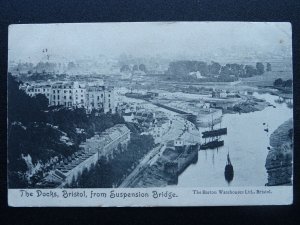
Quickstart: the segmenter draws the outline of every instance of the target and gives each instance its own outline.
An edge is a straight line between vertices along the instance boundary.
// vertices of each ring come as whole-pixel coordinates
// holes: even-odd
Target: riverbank
[[[285,122],[281,125],[271,134],[270,139],[270,150],[267,156],[265,165],[268,175],[268,181],[266,186],[289,185],[293,184],[292,183],[292,170],[293,162],[292,164],[293,154],[293,119],[289,119],[289,120]]]
[[[248,113],[252,112],[261,111],[265,109],[267,107],[274,107],[274,106],[265,100],[256,98],[253,96],[246,96],[247,99],[244,101],[242,101],[239,103],[230,108],[224,109],[223,108],[223,112],[224,114],[243,113]]]
[[[264,186],[268,181],[268,175],[265,166],[267,156],[269,152],[268,148],[270,135],[283,123],[293,116],[293,109],[282,103],[277,103],[278,96],[267,93],[263,93],[253,92],[252,96],[258,99],[262,99],[276,107],[267,107],[263,110],[249,113],[233,114],[223,114],[222,123],[221,127],[227,127],[228,134],[221,137],[224,142],[224,146],[218,149],[198,152],[198,160],[197,164],[189,166],[178,178],[178,187],[221,187],[230,185],[231,187],[258,186]],[[234,179],[228,184],[224,176],[224,169],[226,164],[228,150],[230,153],[230,157],[234,170]],[[269,132],[264,131],[267,127]]]

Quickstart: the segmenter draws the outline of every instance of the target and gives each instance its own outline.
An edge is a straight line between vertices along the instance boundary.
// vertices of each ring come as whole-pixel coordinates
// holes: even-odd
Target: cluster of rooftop
[[[56,165],[54,170],[50,172],[48,176],[43,179],[39,185],[44,186],[63,187],[68,184],[71,184],[73,179],[76,180],[85,168],[89,170],[92,164],[95,164],[102,157],[110,158],[119,145],[124,149],[124,147],[130,139],[130,130],[123,124],[118,124],[108,129],[107,129],[99,135],[98,134],[87,140],[80,145],[80,150],[76,152],[72,155],[66,159],[62,161]]]

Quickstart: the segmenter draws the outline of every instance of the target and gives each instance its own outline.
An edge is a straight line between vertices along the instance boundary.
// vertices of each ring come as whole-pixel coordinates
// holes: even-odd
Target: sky
[[[66,24],[19,24],[9,26],[9,35],[8,54],[9,60],[20,61],[27,61],[40,59],[42,55],[42,49],[46,48],[50,54],[60,56],[69,59],[79,59],[83,57],[95,57],[101,55],[108,57],[118,57],[121,53],[130,54],[136,57],[152,56],[159,55],[167,57],[177,55],[189,56],[194,55],[217,52],[221,49],[232,51],[239,51],[239,49],[247,49],[251,51],[269,52],[278,50],[286,47],[291,48],[291,25],[288,23],[267,23],[233,22],[165,22],[129,23],[80,23]]]

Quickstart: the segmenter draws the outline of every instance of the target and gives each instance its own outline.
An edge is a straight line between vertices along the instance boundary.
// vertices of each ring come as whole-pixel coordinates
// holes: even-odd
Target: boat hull
[[[233,179],[234,175],[233,166],[230,164],[229,164],[225,166],[225,173],[224,171],[225,178],[227,182],[231,182]]]
[[[227,133],[227,128],[222,128],[220,129],[214,130],[202,132],[202,138],[216,137],[217,136],[226,135]]]
[[[216,141],[209,142],[200,146],[200,150],[213,149],[224,146],[224,142],[222,139],[221,141],[215,140]]]

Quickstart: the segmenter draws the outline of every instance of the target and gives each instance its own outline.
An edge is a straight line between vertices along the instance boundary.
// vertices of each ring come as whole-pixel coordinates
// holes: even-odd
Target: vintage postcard
[[[43,206],[212,206],[237,205],[287,205],[293,203],[293,83],[292,56],[292,28],[290,23],[260,22],[128,22],[122,23],[23,24],[9,25],[8,72],[8,126],[7,130],[8,144],[8,205],[16,207]]]

